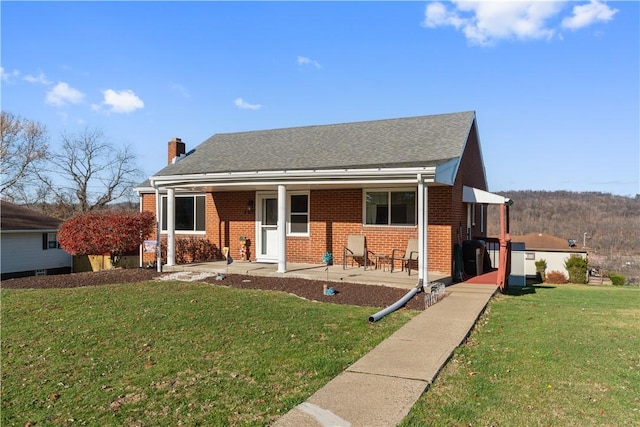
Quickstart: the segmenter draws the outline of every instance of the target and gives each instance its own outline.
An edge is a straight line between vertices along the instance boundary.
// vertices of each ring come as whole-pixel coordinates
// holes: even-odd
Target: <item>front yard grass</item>
[[[252,290],[241,290],[187,282],[150,282],[139,284],[52,290],[1,290],[2,385],[1,425],[5,426],[48,425],[267,425],[301,402],[409,320],[418,312],[399,311],[374,324],[367,322],[372,308],[315,303],[282,293]]]
[[[410,426],[640,426],[640,288],[629,288],[560,285],[556,287],[536,287],[523,289],[534,292],[500,297],[492,301],[465,345],[459,348],[431,387],[421,398],[401,425]]]

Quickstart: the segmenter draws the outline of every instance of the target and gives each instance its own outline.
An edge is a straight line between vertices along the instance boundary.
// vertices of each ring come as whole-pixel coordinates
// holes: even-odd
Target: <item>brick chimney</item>
[[[186,153],[186,146],[184,142],[182,142],[180,138],[173,138],[168,144],[168,164],[172,164],[175,158]]]

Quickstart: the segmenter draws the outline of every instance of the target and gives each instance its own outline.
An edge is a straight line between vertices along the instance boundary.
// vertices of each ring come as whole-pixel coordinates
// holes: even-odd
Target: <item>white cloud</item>
[[[185,98],[189,98],[190,94],[188,90],[182,85],[177,83],[173,83],[170,87],[171,90],[178,93]]]
[[[109,107],[109,112],[118,113],[130,113],[138,109],[144,108],[144,103],[133,91],[129,90],[116,91],[112,89],[103,90],[104,99],[103,104]],[[93,110],[100,109],[96,105],[92,106]]]
[[[299,56],[298,55],[297,60],[298,65],[310,65],[315,67],[319,69],[321,68],[321,65],[315,60],[303,56]]]
[[[40,72],[40,74],[36,76],[30,75],[25,75],[22,79],[30,83],[37,84],[49,85],[53,83],[52,82],[48,80],[44,74],[44,73]]]
[[[46,102],[53,105],[60,106],[64,105],[68,103],[75,104],[82,102],[84,94],[78,90],[70,87],[67,83],[61,82],[48,91],[45,98]]]
[[[538,39],[551,39],[559,35],[555,24],[563,10],[564,2],[536,1],[453,1],[449,4],[436,1],[428,4],[425,10],[424,26],[430,28],[445,27],[450,26],[462,32],[470,43],[483,46],[495,44],[498,40],[507,39],[527,40]],[[563,19],[562,26],[573,29],[581,28],[592,24],[597,21],[609,21],[617,11],[611,9],[597,0],[593,0],[588,4],[573,7],[573,17]]]
[[[618,11],[617,9],[612,9],[607,5],[596,0],[592,0],[589,4],[573,6],[573,15],[569,17],[564,18],[562,22],[562,26],[572,30],[576,30],[593,24],[597,22],[609,22]]]
[[[241,98],[238,98],[234,100],[234,104],[239,108],[241,109],[258,110],[262,108],[262,104],[251,104],[245,101]]]
[[[7,82],[16,77],[19,75],[19,71],[15,69],[11,72],[6,72],[4,68],[0,66],[0,79],[3,81]]]

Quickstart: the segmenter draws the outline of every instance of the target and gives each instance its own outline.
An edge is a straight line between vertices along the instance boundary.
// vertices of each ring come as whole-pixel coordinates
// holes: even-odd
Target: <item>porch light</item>
[[[252,200],[248,200],[246,206],[246,210],[245,208],[246,213],[252,213],[253,211],[254,205],[254,201]]]

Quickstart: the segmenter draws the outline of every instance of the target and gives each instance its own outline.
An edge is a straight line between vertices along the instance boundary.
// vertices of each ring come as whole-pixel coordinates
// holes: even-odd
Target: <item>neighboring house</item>
[[[252,261],[278,264],[278,272],[286,272],[288,262],[321,264],[324,252],[332,252],[335,263],[341,263],[343,247],[349,234],[366,235],[367,249],[373,253],[390,255],[393,249],[405,249],[409,238],[419,239],[418,277],[425,281],[428,271],[451,275],[453,245],[469,236],[482,236],[486,233],[485,203],[504,203],[509,199],[486,192],[487,182],[474,111],[457,113],[341,124],[312,126],[214,135],[189,152],[178,137],[169,142],[168,164],[136,189],[141,198],[141,209],[156,212],[160,219],[161,239],[167,246],[167,265],[175,265],[175,239],[184,236],[201,236],[220,248],[229,247],[231,255],[237,260],[242,249],[242,236],[246,238],[248,258]],[[144,262],[152,262],[154,254],[144,253]]]
[[[587,249],[578,247],[574,241],[543,233],[530,233],[522,236],[511,236],[512,244],[512,270],[519,264],[513,259],[522,258],[524,269],[524,275],[529,278],[536,277],[536,269],[535,262],[544,259],[547,265],[546,272],[559,271],[563,273],[568,277],[568,272],[564,265],[565,261],[572,255],[576,255],[587,259]]]
[[[1,222],[0,226],[1,266],[1,280],[32,275],[71,273],[72,256],[60,248],[57,239],[57,232],[61,221],[55,218],[44,215],[32,210],[1,200],[0,205],[0,212]]]

